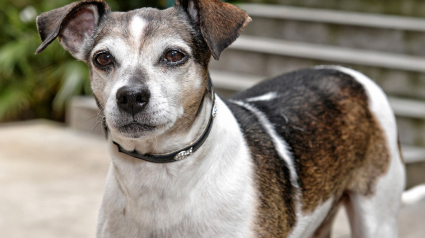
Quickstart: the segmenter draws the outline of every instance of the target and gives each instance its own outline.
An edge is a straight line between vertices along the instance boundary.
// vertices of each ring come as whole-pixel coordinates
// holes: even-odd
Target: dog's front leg
[[[99,212],[97,230],[97,237],[100,238],[125,237],[135,237],[137,236],[132,236],[128,233],[137,230],[137,229],[134,223],[125,219],[127,211],[126,208],[127,199],[124,191],[120,186],[118,179],[115,172],[115,168],[113,164],[111,164],[108,173],[105,186],[105,191],[102,203]]]

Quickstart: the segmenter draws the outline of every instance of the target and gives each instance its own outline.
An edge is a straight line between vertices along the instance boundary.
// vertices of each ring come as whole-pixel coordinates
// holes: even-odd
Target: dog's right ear
[[[36,51],[36,54],[41,53],[54,39],[58,38],[61,45],[73,55],[76,59],[84,60],[85,56],[83,54],[85,50],[84,49],[88,41],[90,41],[93,36],[102,16],[111,11],[109,6],[104,0],[85,0],[73,3],[57,9],[44,13],[37,17],[37,26],[39,34],[43,42]]]
[[[180,8],[184,9],[191,19],[201,31],[202,35],[210,50],[214,58],[218,60],[222,51],[237,39],[242,31],[251,20],[251,18],[243,11],[234,5],[217,0],[175,0],[175,5]]]

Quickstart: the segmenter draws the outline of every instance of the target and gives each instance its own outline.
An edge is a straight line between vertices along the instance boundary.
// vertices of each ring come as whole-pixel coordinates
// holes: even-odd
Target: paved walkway
[[[59,124],[43,121],[35,121],[31,122],[0,125],[0,237],[15,238],[85,238],[94,237],[98,209],[101,201],[106,173],[110,162],[106,147],[105,140],[101,137],[74,131]],[[417,205],[403,208],[400,213],[400,238],[425,238],[425,202]],[[349,238],[349,232],[345,214],[341,211],[338,216],[334,229],[333,238]]]
[[[27,123],[4,126],[0,126],[0,238],[84,238],[95,237],[95,231],[98,207],[101,201],[105,178],[110,160],[106,149],[106,145],[103,138],[76,132],[56,124],[41,122],[31,123]]]

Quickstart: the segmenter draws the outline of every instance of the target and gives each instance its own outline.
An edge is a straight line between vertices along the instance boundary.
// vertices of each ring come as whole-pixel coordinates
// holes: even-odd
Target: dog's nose
[[[146,87],[140,86],[125,86],[120,88],[117,92],[116,97],[118,107],[122,110],[133,115],[135,115],[144,109],[150,98],[150,92]]]

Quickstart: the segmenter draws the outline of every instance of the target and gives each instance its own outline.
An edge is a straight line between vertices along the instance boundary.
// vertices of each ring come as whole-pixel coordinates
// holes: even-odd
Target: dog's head
[[[220,53],[234,41],[250,20],[246,13],[234,6],[217,0],[177,0],[174,7],[163,10],[144,8],[128,12],[111,12],[107,3],[102,0],[84,0],[41,14],[37,19],[37,24],[42,43],[36,53],[43,51],[55,38],[59,39],[60,44],[76,58],[85,62],[89,66],[92,89],[101,110],[105,117],[108,128],[124,138],[136,138],[144,136],[155,136],[171,130],[187,127],[194,119],[209,88],[208,64],[211,55],[218,60]]]

